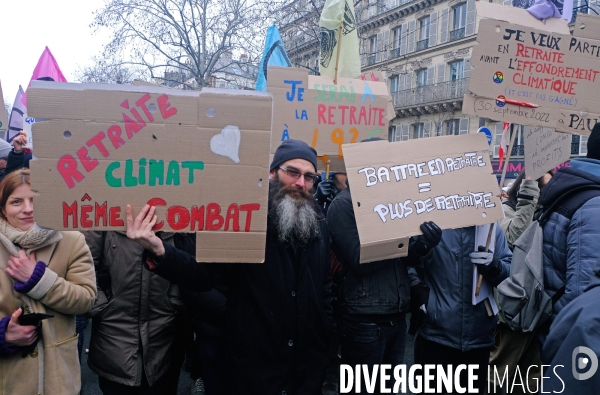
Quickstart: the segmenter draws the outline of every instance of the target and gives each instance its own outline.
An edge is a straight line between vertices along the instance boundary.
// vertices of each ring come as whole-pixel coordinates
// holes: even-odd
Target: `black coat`
[[[407,267],[404,261],[399,258],[389,259],[368,263],[360,264],[360,242],[351,197],[350,188],[346,188],[339,193],[328,208],[327,220],[332,240],[332,248],[343,267],[341,272],[339,302],[340,312],[345,315],[395,315],[406,312],[409,306],[410,286]]]
[[[5,176],[14,171],[20,169],[24,167],[29,167],[27,162],[26,166],[24,160],[25,156],[24,151],[17,153],[12,149],[9,154],[5,171],[0,173],[0,181],[4,179]]]
[[[207,263],[208,269],[211,275],[211,280],[213,288],[207,291],[204,290],[200,291],[195,287],[190,288],[180,287],[181,294],[191,317],[196,335],[206,338],[221,339],[225,339],[225,333],[226,323],[225,316],[227,296],[228,291],[227,286],[228,282],[230,265],[219,263]],[[175,246],[191,255],[195,256],[196,246],[196,235],[193,233],[179,233],[175,235]]]
[[[279,242],[274,225],[268,222],[264,264],[231,264],[226,312],[226,335],[230,366],[232,394],[268,395],[273,394],[320,394],[328,362],[327,356],[332,322],[331,293],[331,280],[329,276],[329,236],[325,219],[319,218],[319,234],[304,247],[295,249]],[[187,288],[199,290],[207,290],[213,287],[209,265],[195,262],[194,257],[165,243],[165,255],[154,271],[158,274]]]

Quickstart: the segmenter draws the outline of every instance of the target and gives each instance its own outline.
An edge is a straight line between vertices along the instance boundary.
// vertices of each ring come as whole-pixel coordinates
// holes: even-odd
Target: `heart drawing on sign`
[[[215,154],[227,157],[234,161],[236,163],[240,162],[238,155],[241,136],[238,126],[228,125],[221,131],[221,133],[212,137],[210,141],[210,148]]]

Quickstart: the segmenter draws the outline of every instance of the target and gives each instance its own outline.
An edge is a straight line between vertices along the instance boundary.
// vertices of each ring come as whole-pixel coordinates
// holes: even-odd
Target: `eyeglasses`
[[[316,180],[318,176],[317,174],[308,172],[309,173],[301,173],[298,169],[285,167],[286,166],[279,166],[279,169],[283,170],[288,176],[296,180],[298,179],[302,176],[304,177],[305,183],[314,183]]]

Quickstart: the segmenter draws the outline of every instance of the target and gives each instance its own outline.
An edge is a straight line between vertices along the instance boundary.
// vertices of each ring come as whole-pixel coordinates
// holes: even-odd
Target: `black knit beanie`
[[[285,162],[292,159],[303,159],[308,161],[313,164],[316,173],[317,169],[317,154],[315,150],[303,141],[288,139],[283,142],[277,149],[275,153],[270,168],[271,172]]]
[[[600,123],[596,123],[588,139],[587,144],[587,158],[595,159],[600,161]]]

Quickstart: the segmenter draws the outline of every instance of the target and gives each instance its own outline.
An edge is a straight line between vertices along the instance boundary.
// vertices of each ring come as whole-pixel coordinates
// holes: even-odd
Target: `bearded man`
[[[270,167],[269,209],[264,264],[231,264],[226,309],[226,336],[230,378],[230,394],[320,394],[328,362],[328,344],[332,322],[331,295],[331,280],[329,276],[329,235],[325,219],[314,203],[312,196],[317,164],[316,151],[302,141],[286,140],[277,149]],[[193,290],[211,289],[210,266],[197,262],[194,257],[163,242],[151,232],[154,221],[154,208],[146,206],[134,221],[129,206],[127,212],[127,235],[144,246],[152,256],[149,265],[154,272],[185,288]]]

